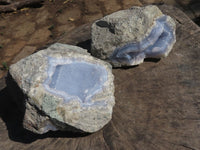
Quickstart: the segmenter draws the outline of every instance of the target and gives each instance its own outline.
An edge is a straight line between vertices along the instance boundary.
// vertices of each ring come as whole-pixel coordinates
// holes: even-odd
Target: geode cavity
[[[26,96],[25,103],[25,114],[23,123],[24,127],[36,133],[45,133],[50,130],[68,130],[73,128],[74,131],[94,132],[100,129],[110,121],[112,117],[112,110],[115,103],[114,98],[114,93],[113,76],[111,70],[111,66],[107,63],[93,57],[84,49],[74,46],[57,43],[44,50],[42,50],[28,57],[21,60],[10,67],[10,74]]]
[[[101,19],[96,21],[92,26],[92,48],[91,53],[95,56],[108,61],[115,67],[136,65],[142,63],[145,58],[159,58],[167,56],[171,50],[176,40],[175,33],[175,23],[171,17],[163,14],[156,6],[151,5],[144,7],[133,7],[129,9],[116,12]]]

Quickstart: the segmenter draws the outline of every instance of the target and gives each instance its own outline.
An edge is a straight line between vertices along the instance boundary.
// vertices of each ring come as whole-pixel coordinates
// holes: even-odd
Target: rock
[[[114,90],[113,77],[111,69],[112,68],[108,63],[91,56],[86,50],[79,47],[56,43],[52,45],[48,48],[40,51],[30,56],[20,60],[19,62],[10,66],[10,74],[23,92],[25,96],[25,114],[23,124],[25,128],[39,134],[43,134],[50,130],[68,130],[90,132],[94,132],[99,130],[111,120],[112,116],[112,110],[115,103],[114,96]]]
[[[91,54],[101,59],[108,60],[115,67],[136,65],[142,63],[144,59],[148,57],[153,58],[158,58],[167,56],[171,50],[176,40],[175,33],[175,23],[171,17],[163,14],[156,6],[151,5],[144,7],[133,7],[129,9],[116,12],[101,19],[93,23],[92,28],[92,45]]]

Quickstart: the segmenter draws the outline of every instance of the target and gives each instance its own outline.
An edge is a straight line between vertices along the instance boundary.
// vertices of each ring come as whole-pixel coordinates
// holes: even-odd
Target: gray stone
[[[176,24],[171,17],[163,14],[157,6],[150,5],[145,7],[133,7],[129,9],[116,12],[105,17],[93,23],[92,28],[92,47],[91,51],[93,55],[101,59],[109,61],[114,67],[127,66],[137,65],[143,62],[144,58],[159,58],[167,56],[171,50],[176,40],[175,33]]]
[[[42,134],[47,132],[50,130],[56,131],[57,130],[69,130],[89,132],[94,132],[99,130],[111,120],[112,116],[112,110],[115,103],[114,96],[114,88],[112,70],[111,65],[90,55],[86,50],[79,47],[56,43],[47,48],[25,58],[10,66],[10,73],[12,77],[26,96],[25,101],[25,114],[23,124],[25,128],[36,133]]]

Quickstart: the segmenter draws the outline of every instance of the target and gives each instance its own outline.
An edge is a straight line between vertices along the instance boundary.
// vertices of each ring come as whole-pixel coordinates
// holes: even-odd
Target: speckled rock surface
[[[47,132],[50,130],[56,131],[57,130],[74,130],[88,132],[94,132],[100,129],[110,121],[112,117],[112,110],[115,103],[114,96],[114,92],[113,77],[111,67],[108,63],[92,57],[86,50],[79,47],[56,43],[47,48],[21,60],[10,67],[10,73],[12,77],[18,85],[25,95],[25,114],[23,124],[25,128],[36,133],[42,134]]]
[[[91,53],[95,56],[102,59],[107,60],[115,67],[137,65],[143,62],[144,58],[157,58],[166,57],[172,49],[173,46],[176,40],[175,33],[176,24],[171,17],[163,14],[157,6],[150,5],[145,7],[133,7],[129,9],[116,12],[105,17],[93,23],[92,28],[92,48]]]

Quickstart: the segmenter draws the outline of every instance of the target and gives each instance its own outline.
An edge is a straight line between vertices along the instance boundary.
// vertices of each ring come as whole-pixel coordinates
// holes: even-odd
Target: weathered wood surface
[[[114,69],[113,72],[115,76],[115,88],[116,104],[114,108],[113,117],[112,121],[101,130],[93,134],[84,136],[74,135],[72,133],[62,132],[51,133],[44,135],[36,135],[27,131],[22,128],[21,123],[23,116],[9,98],[6,87],[0,91],[0,149],[5,150],[22,150],[26,149],[43,150],[72,150],[76,149],[85,150],[99,150],[110,149],[115,150],[119,149],[124,150],[193,150],[200,150],[200,28],[196,25],[182,12],[175,8],[167,6],[159,6],[163,11],[173,17],[177,22],[177,41],[172,51],[168,57],[157,62],[148,61],[136,67],[127,69]],[[67,34],[62,37],[62,43],[70,43],[66,37],[70,38]],[[82,40],[88,38],[82,38],[88,36],[88,32],[80,34]],[[0,84],[2,88],[4,84],[3,80]],[[75,37],[79,41],[76,33]]]

